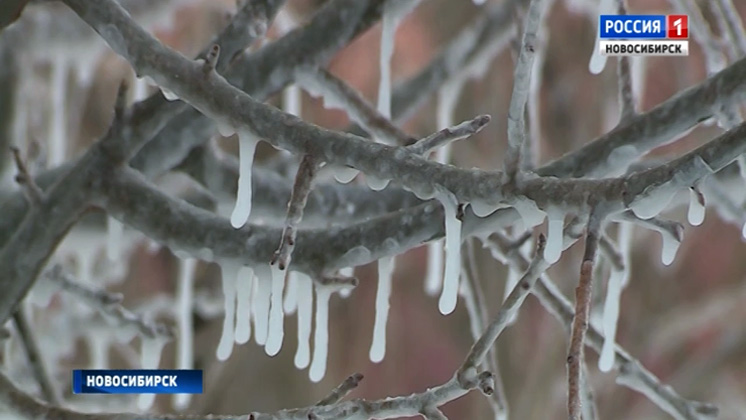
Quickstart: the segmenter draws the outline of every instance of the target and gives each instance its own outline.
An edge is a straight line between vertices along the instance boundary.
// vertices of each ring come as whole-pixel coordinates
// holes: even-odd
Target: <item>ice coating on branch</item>
[[[176,294],[177,304],[177,318],[178,336],[176,360],[176,369],[194,369],[193,316],[192,317],[193,302],[193,291],[194,277],[197,260],[191,258],[179,259],[179,275]],[[173,400],[174,406],[178,409],[185,409],[188,405],[191,399],[191,394],[175,394]]]
[[[297,309],[298,302],[297,301],[298,273],[294,271],[288,271],[287,276],[287,284],[285,288],[285,294],[283,302],[283,311],[286,315],[290,315],[294,313]]]
[[[690,197],[688,211],[688,219],[689,223],[693,226],[698,226],[702,224],[704,220],[705,216],[705,206],[704,197],[699,191],[694,188],[690,188]]]
[[[313,355],[309,372],[309,377],[312,382],[318,382],[325,376],[327,363],[328,343],[328,307],[332,289],[327,287],[315,285],[316,299],[316,307]]]
[[[221,281],[224,298],[224,319],[221,337],[217,349],[217,358],[222,361],[227,360],[231,354],[234,344],[235,321],[236,299],[236,289],[237,277],[240,266],[233,262],[224,261],[219,264],[221,268]]]
[[[260,345],[264,345],[267,341],[271,293],[272,288],[271,279],[271,274],[268,265],[256,267],[255,274],[256,288],[252,297],[251,305],[253,313],[254,325],[254,332],[255,342]]]
[[[375,304],[375,317],[372,342],[369,354],[370,360],[375,363],[382,361],[385,355],[386,345],[386,327],[389,309],[389,301],[391,292],[394,267],[394,257],[385,257],[378,260],[378,286]]]
[[[427,266],[427,272],[425,282],[425,291],[427,295],[432,296],[436,295],[441,289],[443,277],[443,263],[444,245],[442,240],[429,242],[427,249],[428,253]]]
[[[160,338],[141,337],[141,369],[158,369],[163,348],[167,342]],[[154,402],[156,394],[140,394],[138,400],[138,408],[142,411],[149,410]]]
[[[313,302],[313,284],[311,278],[302,273],[297,273],[297,302],[298,310],[297,314],[298,322],[298,347],[295,355],[294,362],[296,368],[302,369],[308,366],[310,361],[310,339],[312,324]]]
[[[548,213],[547,241],[544,253],[544,258],[548,263],[553,264],[559,260],[563,250],[563,237],[564,215],[560,212],[552,211]]]
[[[236,129],[232,124],[227,121],[220,119],[215,119],[216,128],[219,134],[224,137],[230,137],[236,133]]]
[[[169,101],[174,101],[179,99],[179,97],[172,91],[164,87],[160,86],[159,87],[165,99]]]
[[[283,92],[283,107],[285,112],[296,116],[300,117],[301,113],[301,91],[300,87],[296,84],[290,84]]]
[[[514,207],[521,217],[524,225],[522,230],[528,230],[542,223],[546,214],[544,211],[540,210],[534,201],[527,198],[519,198],[514,202]]]
[[[115,261],[121,258],[122,249],[121,245],[123,241],[123,232],[124,228],[123,224],[113,217],[109,216],[107,219],[107,245],[106,243],[107,259],[111,262]]]
[[[643,195],[630,204],[630,208],[635,214],[637,216],[645,220],[655,217],[666,208],[671,201],[676,191],[673,187],[663,187],[658,193]]]
[[[357,169],[345,166],[333,166],[333,173],[334,177],[337,181],[341,183],[346,184],[352,181],[359,173]]]
[[[255,150],[259,139],[251,131],[240,131],[239,136],[239,176],[236,203],[233,211],[231,215],[231,223],[234,228],[239,228],[245,225],[249,218],[251,212],[252,202],[252,172]]]
[[[52,62],[51,66],[52,70],[52,79],[50,85],[52,99],[51,116],[51,121],[49,137],[48,162],[49,167],[55,167],[64,162],[66,153],[67,141],[67,115],[66,108],[67,88],[68,64],[65,59],[55,58]]]
[[[497,210],[506,207],[499,203],[490,203],[486,201],[482,200],[475,200],[469,203],[472,210],[475,215],[479,217],[484,217],[488,216],[493,213]]]
[[[445,242],[445,266],[443,282],[443,287],[439,302],[439,309],[442,314],[450,314],[455,309],[458,297],[458,286],[461,268],[461,221],[457,217],[457,211],[458,203],[456,197],[451,193],[447,191],[442,191],[437,194],[437,198],[444,207],[445,229],[446,233]]]
[[[672,264],[675,258],[677,252],[680,245],[680,241],[668,232],[661,231],[662,243],[662,248],[661,259],[663,264],[667,266]]]
[[[366,182],[371,189],[375,191],[380,191],[386,188],[390,181],[391,180],[385,179],[380,179],[370,175],[365,174],[365,178]]]
[[[599,43],[599,38],[597,35],[589,65],[589,71],[593,74],[598,74],[602,72],[606,64],[607,57],[600,54]],[[615,5],[615,0],[600,0],[598,14],[601,15],[614,13]],[[600,27],[596,29],[600,33],[601,29]]]
[[[270,356],[276,355],[281,349],[284,336],[284,329],[283,294],[285,283],[285,271],[279,269],[277,264],[270,266],[271,278],[271,306],[269,316],[268,336],[265,348],[266,353]]]
[[[353,277],[354,275],[354,267],[347,267],[339,270],[339,275],[345,277]],[[342,288],[339,292],[340,297],[344,299],[348,298],[351,295],[353,288]]]
[[[85,336],[90,353],[90,357],[89,364],[92,369],[109,369],[109,348],[111,340],[107,335],[96,332]]]
[[[254,286],[253,271],[250,267],[242,266],[238,271],[236,281],[236,288],[237,292],[236,297],[237,301],[236,318],[236,322],[234,338],[237,344],[243,344],[249,341],[251,333],[251,302]]]

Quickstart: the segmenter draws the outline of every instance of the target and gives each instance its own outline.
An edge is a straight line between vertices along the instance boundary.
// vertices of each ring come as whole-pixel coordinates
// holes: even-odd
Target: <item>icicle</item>
[[[254,335],[256,343],[263,346],[267,340],[271,293],[272,288],[271,281],[271,274],[268,266],[260,266],[256,268],[255,275],[256,289],[253,295],[251,304],[253,313],[254,325]]]
[[[623,270],[619,270],[612,268],[607,288],[607,293],[604,308],[602,325],[604,336],[604,341],[598,364],[600,370],[604,372],[610,371],[613,366],[615,351],[615,341],[620,305],[621,292],[628,282],[631,270],[631,260],[630,256],[632,240],[633,225],[628,223],[619,225],[619,249],[622,255]]]
[[[454,114],[464,83],[464,79],[458,78],[448,82],[439,89],[438,96],[436,114],[436,123],[438,131],[454,125]],[[452,142],[437,149],[436,156],[436,161],[440,163],[448,163],[450,160]]]
[[[394,40],[399,19],[392,6],[387,3],[384,7],[382,19],[382,29],[380,49],[380,57],[379,61],[380,75],[377,108],[380,114],[387,118],[391,118],[391,62],[394,51]]]
[[[375,318],[372,343],[369,354],[370,360],[375,363],[382,361],[385,355],[386,343],[386,326],[388,317],[392,278],[394,267],[394,261],[393,257],[385,257],[378,260],[378,287],[376,296],[375,311]]]
[[[563,237],[564,215],[553,211],[548,213],[547,241],[544,253],[544,258],[548,263],[553,264],[559,260],[563,249]]]
[[[294,361],[296,368],[301,369],[307,367],[310,361],[310,345],[309,343],[312,325],[313,299],[313,284],[311,278],[302,273],[297,273],[297,302],[298,310],[297,314],[298,322],[298,346]]]
[[[450,314],[455,308],[458,296],[458,286],[461,267],[461,222],[457,217],[457,209],[458,203],[456,197],[448,191],[440,192],[437,197],[444,207],[446,236],[445,245],[445,265],[443,287],[439,303],[439,309],[442,314]]]
[[[745,180],[746,180],[746,154],[743,154],[738,156],[737,161],[739,169],[740,176]]]
[[[285,112],[296,116],[300,117],[301,113],[301,91],[300,87],[296,84],[292,84],[286,88],[283,92],[283,105]]]
[[[486,1],[487,0],[473,0],[473,4],[477,6],[479,6],[483,5]]]
[[[159,87],[165,99],[169,101],[174,101],[179,99],[179,97],[172,91],[164,87],[160,86]]]
[[[143,337],[141,343],[141,369],[157,369],[159,365],[162,351],[165,344],[165,340],[158,338],[153,338]],[[155,399],[155,394],[140,394],[138,400],[138,408],[143,411],[150,409]]]
[[[238,272],[236,281],[237,297],[236,323],[234,340],[238,344],[243,344],[249,341],[251,333],[251,305],[252,293],[254,285],[253,276],[253,271],[250,267],[242,266]]]
[[[353,277],[354,275],[354,267],[347,267],[339,270],[339,275],[345,277]],[[340,297],[344,299],[348,298],[351,295],[353,288],[342,288],[339,292]]]
[[[283,304],[283,292],[285,284],[285,271],[279,269],[277,265],[270,266],[271,276],[271,305],[269,317],[268,335],[265,348],[266,353],[270,356],[276,355],[281,349],[284,336],[284,327],[283,323],[284,319]]]
[[[234,343],[235,321],[236,297],[236,279],[240,266],[233,262],[221,262],[222,286],[224,297],[224,319],[222,333],[217,350],[217,358],[222,361],[226,360],[231,355]]]
[[[149,85],[145,78],[135,77],[133,89],[133,97],[132,95],[133,102],[138,102],[143,100],[148,97],[148,87]]]
[[[589,71],[593,74],[598,74],[602,72],[606,64],[607,57],[600,54],[599,41],[600,38],[597,35],[589,65]],[[615,4],[614,0],[600,0],[599,8],[598,12],[600,15],[613,13]],[[600,33],[602,29],[599,25],[598,32]]]
[[[649,194],[638,199],[631,203],[630,208],[636,215],[642,219],[646,220],[656,216],[664,210],[671,201],[676,191],[674,188],[669,187],[662,189],[659,193],[653,194]]]
[[[109,338],[98,331],[85,337],[90,351],[90,363],[91,369],[109,369],[109,359],[108,354],[110,342]]]
[[[252,133],[248,131],[243,131],[239,133],[239,177],[236,203],[231,218],[231,223],[234,228],[241,228],[248,220],[251,212],[252,202],[252,169],[255,150],[259,139]]]
[[[48,161],[49,167],[56,167],[63,163],[65,159],[67,143],[67,119],[66,106],[68,66],[64,60],[58,59],[52,60],[52,78],[50,87],[52,96],[51,121],[49,140],[49,148]]]
[[[107,219],[107,257],[109,261],[117,261],[121,256],[122,251],[121,246],[123,239],[123,231],[124,227],[123,224],[113,217],[109,216]]]
[[[673,236],[666,232],[661,232],[662,242],[662,254],[661,252],[662,263],[667,266],[672,264],[675,258],[678,249],[680,245],[680,241]]]
[[[37,307],[44,308],[48,307],[53,297],[59,288],[54,282],[42,277],[35,282],[27,296],[26,300],[30,303]]]
[[[742,238],[745,239],[746,239],[746,224],[745,222],[742,228]]]
[[[436,295],[440,290],[442,286],[443,274],[443,241],[438,240],[428,244],[427,271],[425,285],[425,291],[427,295],[432,296]]]
[[[315,285],[316,299],[316,308],[315,323],[313,356],[309,372],[309,377],[311,381],[317,383],[325,376],[326,370],[328,351],[328,309],[329,301],[333,288]]]
[[[519,199],[514,203],[514,207],[521,217],[524,226],[522,230],[528,230],[542,223],[546,214],[544,211],[540,210],[534,201],[529,199]]]
[[[287,286],[285,289],[285,296],[283,302],[283,310],[286,315],[290,315],[294,313],[297,309],[298,304],[297,300],[298,298],[297,294],[298,280],[298,273],[294,271],[289,271],[287,275]]]
[[[704,220],[705,216],[705,208],[704,195],[695,188],[690,188],[690,198],[688,212],[688,219],[689,223],[693,226],[698,226],[702,224]]]
[[[219,119],[215,119],[216,127],[219,134],[223,137],[229,137],[233,136],[236,132],[235,128],[230,122]],[[253,155],[252,158],[253,160]]]
[[[177,369],[194,369],[193,340],[193,318],[192,314],[193,302],[193,289],[195,270],[197,261],[193,258],[179,259],[179,276],[177,287],[178,317],[177,315],[178,335],[176,366]],[[184,409],[188,406],[191,399],[191,394],[175,394],[173,401],[175,407],[180,410]]]
[[[345,184],[349,183],[360,173],[357,169],[345,166],[334,166],[333,168],[334,178],[339,182]]]
[[[375,191],[380,191],[386,188],[390,181],[391,180],[385,179],[380,179],[366,174],[365,179],[369,187],[370,188]]]

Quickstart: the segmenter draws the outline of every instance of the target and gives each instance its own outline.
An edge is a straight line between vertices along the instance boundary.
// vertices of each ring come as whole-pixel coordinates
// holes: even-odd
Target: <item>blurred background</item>
[[[330,308],[330,348],[327,374],[318,385],[308,380],[308,371],[294,368],[296,316],[285,317],[285,342],[279,355],[270,358],[254,341],[235,347],[229,360],[220,363],[214,356],[222,328],[222,315],[207,307],[195,311],[195,368],[205,371],[205,393],[192,397],[187,412],[234,414],[311,405],[355,371],[365,378],[350,396],[374,399],[417,392],[449,380],[473,343],[467,311],[462,300],[453,315],[440,315],[436,297],[424,293],[428,251],[423,245],[397,257],[387,334],[386,358],[379,364],[368,359],[373,327],[376,280],[375,263],[355,268],[360,284],[349,297],[332,296]],[[634,229],[631,280],[623,294],[617,341],[664,382],[687,398],[718,404],[722,419],[746,419],[746,249],[739,224],[726,222],[710,208],[701,227],[686,225],[686,206],[671,205],[666,216],[685,224],[684,241],[672,266],[664,267],[660,260],[660,234],[638,228]],[[4,63],[0,83],[0,126],[14,127],[4,132],[5,141],[23,145],[33,171],[41,171],[77,156],[108,129],[117,85],[123,78],[135,82],[130,66],[88,31],[79,29],[83,24],[60,3],[32,2],[15,24],[0,34]],[[554,0],[547,19],[538,94],[540,162],[546,163],[612,129],[618,120],[616,59],[610,58],[602,74],[592,75],[587,68],[596,35],[596,2],[592,0]],[[532,297],[527,298],[516,321],[496,342],[500,373],[513,419],[560,419],[566,417],[566,329]],[[82,260],[73,257],[86,247],[92,279],[123,295],[125,308],[156,313],[175,292],[181,266],[177,257],[125,227],[123,257],[115,265],[106,259],[106,230],[76,228],[54,258],[79,268]],[[512,87],[514,52],[509,46],[491,60],[486,73],[465,83],[452,120],[457,122],[490,113],[493,121],[474,138],[454,144],[451,163],[460,167],[501,168],[506,137],[506,116]],[[131,409],[126,398],[95,396],[84,399],[69,394],[70,369],[90,367],[93,359],[91,334],[109,337],[104,320],[79,325],[78,332],[59,330],[61,319],[71,325],[93,312],[70,313],[77,304],[56,294],[45,308],[33,307],[33,317],[41,344],[59,354],[52,371],[67,399],[90,409]],[[424,0],[398,27],[392,64],[394,86],[426,66],[444,44],[480,14],[480,7],[467,0]],[[235,8],[233,1],[197,0],[130,1],[134,17],[165,43],[188,56],[195,56],[224,25]],[[707,77],[702,50],[690,35],[689,57],[654,57],[633,61],[633,73],[642,112]],[[587,350],[590,377],[601,419],[665,419],[670,418],[645,397],[615,383],[616,372],[599,373],[596,353]],[[378,88],[381,29],[378,23],[337,54],[328,68],[375,103]],[[509,271],[475,240],[467,239],[463,249],[472,249],[490,315],[498,312]],[[268,33],[270,39],[308,20],[324,1],[289,0]],[[325,109],[320,100],[302,93],[301,118],[325,127],[344,130],[350,122],[343,111]],[[676,143],[654,150],[648,158],[671,159],[713,138],[723,130],[712,124],[699,126]],[[575,244],[548,273],[569,297],[573,295],[583,246]],[[448,418],[493,418],[486,397],[474,392],[443,407]],[[111,368],[137,368],[138,337],[122,343],[111,339],[103,346]],[[36,392],[21,351],[11,338],[3,351],[4,368],[27,390]],[[435,96],[402,126],[412,137],[422,137],[436,130]],[[220,296],[220,271],[217,265],[201,262],[195,267],[195,287]],[[629,0],[629,13],[674,13],[666,0]],[[190,182],[170,174],[156,181],[170,192],[190,190]],[[602,310],[607,275],[596,278],[593,312]],[[44,144],[54,134],[65,138],[63,154],[51,152]],[[171,396],[157,396],[153,411],[174,412]],[[164,348],[160,368],[174,367],[175,343]],[[1,167],[8,192],[15,172],[6,156]],[[277,151],[264,145],[259,148],[258,164],[272,159]],[[214,139],[228,153],[236,153],[236,138]],[[709,22],[715,22],[707,1],[699,1]],[[746,17],[746,2],[735,1],[741,15]],[[145,85],[139,95],[156,92],[157,88]],[[282,94],[268,101],[283,108]],[[174,323],[165,310],[161,322]]]

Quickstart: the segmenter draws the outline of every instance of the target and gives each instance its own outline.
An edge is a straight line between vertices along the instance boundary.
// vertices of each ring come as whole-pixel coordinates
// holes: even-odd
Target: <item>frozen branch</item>
[[[600,225],[601,221],[596,214],[591,213],[586,231],[584,256],[581,265],[579,283],[575,290],[575,312],[573,320],[567,360],[568,370],[568,415],[571,420],[580,420],[582,416],[581,403],[582,399],[581,381],[582,367],[585,363],[584,352],[584,341],[589,322],[592,293],[592,276],[598,243]]]
[[[408,146],[408,149],[419,155],[426,155],[431,151],[444,146],[454,141],[460,140],[474,135],[483,129],[491,120],[490,115],[481,115],[473,119],[465,121],[452,127],[448,127],[419,140],[414,144]]]
[[[290,264],[292,252],[295,245],[297,227],[303,216],[303,212],[310,192],[312,188],[312,183],[316,172],[320,166],[318,161],[311,155],[304,155],[300,163],[296,176],[295,181],[288,206],[285,223],[280,244],[271,261],[271,264],[278,263],[278,268],[283,270]]]
[[[531,0],[525,20],[523,35],[520,49],[514,72],[513,90],[508,113],[508,146],[505,159],[505,172],[506,180],[513,180],[518,172],[521,160],[521,152],[527,139],[526,124],[525,120],[526,106],[529,96],[531,77],[533,65],[537,32],[541,25],[543,13],[551,2],[547,0]]]
[[[318,406],[326,406],[338,403],[357,387],[363,378],[363,375],[359,373],[355,373],[349,377],[334,389],[331,393],[316,404]]]
[[[41,352],[28,316],[22,308],[13,315],[14,323],[22,344],[24,348],[35,378],[41,390],[42,395],[47,402],[51,404],[60,404],[60,399],[48,370],[44,363],[44,359]]]
[[[410,144],[415,140],[396,126],[387,118],[383,115],[359,93],[345,82],[332,74],[324,68],[300,70],[296,76],[296,80],[307,90],[313,94],[322,94],[327,107],[333,107],[342,109],[358,124],[375,138],[386,140],[388,144],[405,146]]]

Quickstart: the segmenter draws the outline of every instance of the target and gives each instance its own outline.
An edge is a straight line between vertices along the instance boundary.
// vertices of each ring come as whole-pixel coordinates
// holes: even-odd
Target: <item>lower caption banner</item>
[[[73,370],[73,393],[78,394],[201,394],[203,390],[203,372],[199,370]]]

